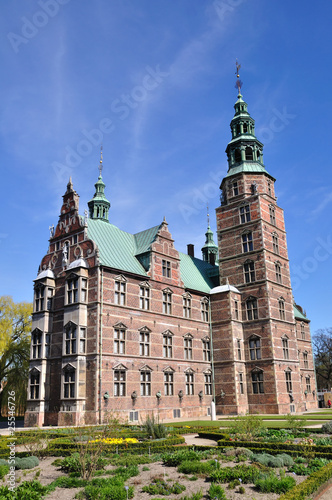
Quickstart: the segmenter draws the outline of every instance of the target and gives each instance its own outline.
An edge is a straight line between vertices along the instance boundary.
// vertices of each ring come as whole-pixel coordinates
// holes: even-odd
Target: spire
[[[97,181],[95,184],[95,193],[92,199],[88,203],[89,211],[89,215],[91,219],[95,219],[102,220],[108,223],[108,214],[110,206],[110,203],[107,199],[104,192],[105,188],[105,185],[102,179],[103,162],[102,149],[102,145],[101,147],[100,160],[98,168],[99,172],[99,176]]]
[[[242,83],[239,72],[241,66],[236,59],[236,73],[237,78],[235,86],[238,90],[237,100],[234,106],[235,113],[230,125],[232,134],[232,138],[227,146],[226,151],[228,159],[229,168],[227,176],[247,171],[254,172],[266,172],[263,162],[263,144],[255,137],[255,122],[248,112],[248,106],[241,93]]]
[[[218,247],[215,243],[213,239],[213,232],[210,227],[209,212],[208,205],[207,208],[207,224],[208,222],[207,232],[205,233],[206,239],[205,243],[201,250],[202,250],[203,261],[207,261],[211,263],[211,264],[215,264],[218,253]]]

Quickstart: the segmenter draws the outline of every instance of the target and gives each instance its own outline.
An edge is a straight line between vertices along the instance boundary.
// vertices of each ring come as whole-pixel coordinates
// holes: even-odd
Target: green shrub
[[[0,459],[0,466],[8,465],[8,460],[4,459]]]
[[[167,496],[173,494],[178,494],[185,490],[186,488],[185,486],[180,484],[176,482],[172,484],[168,483],[161,479],[155,479],[155,481],[149,485],[142,488],[142,491],[148,493],[152,495],[165,495]]]
[[[0,486],[0,500],[40,500],[49,492],[49,487],[42,486],[40,482],[35,480],[33,481],[25,481],[15,488],[13,492],[9,490],[8,486]]]
[[[238,491],[240,494],[244,494],[245,492],[245,488],[242,486],[241,485]]]
[[[185,495],[185,496],[180,497],[180,499],[178,500],[201,500],[203,498],[203,494],[202,490],[197,491],[199,492],[194,493],[190,496]]]
[[[318,471],[314,473],[305,480],[299,484],[295,486],[288,492],[280,496],[278,500],[300,500],[308,498],[321,487],[321,485],[328,481],[332,476],[332,463],[330,463]]]
[[[216,463],[213,459],[213,461],[206,462],[192,461],[185,461],[180,464],[177,469],[179,473],[188,474],[210,474],[211,471],[216,470],[217,466],[216,467]]]
[[[226,497],[226,495],[224,489],[218,484],[212,483],[207,493],[208,493],[208,498],[212,500],[216,499],[221,500],[227,500]]]
[[[7,475],[9,471],[9,467],[8,464],[6,465],[0,465],[0,479],[2,479]]]
[[[39,459],[34,456],[30,456],[28,457],[21,458],[17,457],[15,459],[15,468],[18,469],[31,469],[39,465]]]
[[[134,488],[129,486],[127,492],[122,484],[119,486],[110,484],[102,487],[98,487],[91,485],[87,486],[84,491],[85,498],[88,500],[110,500],[108,499],[117,500],[127,500],[127,498],[133,498],[134,494]]]
[[[276,455],[276,458],[281,458],[281,459],[283,462],[283,466],[289,467],[293,465],[294,464],[294,460],[293,459],[289,454],[283,453],[281,454]]]
[[[65,472],[69,473],[73,473],[81,475],[82,473],[82,458],[80,458],[80,454],[77,452],[63,459],[60,464],[60,469]],[[98,457],[96,463],[95,470],[99,470],[103,469],[107,462],[103,457]],[[92,460],[91,455],[87,453],[84,458],[85,460],[85,467],[88,468],[92,465]]]
[[[125,481],[131,477],[133,477],[139,475],[139,470],[137,465],[132,465],[128,467],[119,467],[113,471],[112,472],[118,476],[120,476],[123,481]]]
[[[148,438],[152,437],[152,439],[155,439],[166,438],[168,434],[168,428],[163,424],[158,421],[156,421],[154,415],[151,416],[153,417],[147,416],[147,417],[143,427]]]
[[[271,472],[269,475],[255,480],[254,483],[257,490],[263,493],[279,493],[277,494],[285,493],[296,485],[296,482],[294,478],[290,476],[284,476],[279,478],[275,473]]]
[[[325,423],[324,423],[321,428],[322,433],[331,434],[332,434],[332,421],[330,421]]]
[[[301,463],[292,465],[289,469],[290,472],[293,472],[298,475],[310,475],[314,472],[318,471],[329,463],[329,460],[322,458],[316,458],[311,460],[310,460],[307,466]]]
[[[152,463],[159,460],[155,459],[152,457],[148,455],[125,455],[127,456],[122,456],[113,458],[108,462],[111,464],[117,466],[125,466],[127,467],[132,465],[147,464]]]
[[[241,482],[237,479],[236,479],[232,481],[231,480],[228,486],[228,489],[235,489],[236,487],[241,485]]]
[[[233,467],[225,467],[211,471],[209,480],[212,482],[223,483],[227,483],[235,479],[241,479],[242,483],[252,483],[259,477],[260,473],[258,468],[254,466],[241,465]]]
[[[185,461],[195,461],[200,460],[200,455],[199,453],[189,449],[186,449],[182,450],[176,451],[173,453],[169,453],[162,455],[162,458],[164,465],[175,467]]]

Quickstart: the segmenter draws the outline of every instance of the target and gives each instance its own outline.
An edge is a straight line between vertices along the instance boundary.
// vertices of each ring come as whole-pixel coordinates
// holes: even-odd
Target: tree
[[[318,330],[313,337],[313,344],[315,365],[317,380],[318,390],[325,389],[331,389],[332,385],[332,328]]]
[[[30,352],[32,304],[24,302],[15,304],[11,297],[4,296],[0,298],[0,405],[0,414],[7,406],[8,392],[15,391],[15,399],[16,411],[24,411],[26,402]]]

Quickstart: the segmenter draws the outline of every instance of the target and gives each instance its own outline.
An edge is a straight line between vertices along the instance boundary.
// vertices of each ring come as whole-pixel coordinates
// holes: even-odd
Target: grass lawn
[[[234,418],[223,419],[218,420],[214,421],[206,420],[187,421],[169,424],[165,424],[173,427],[181,427],[185,426],[196,427],[206,427],[227,428],[231,426],[233,422]],[[267,417],[261,416],[263,423],[264,427],[277,429],[284,428],[289,428],[289,424],[284,416],[276,415]],[[313,419],[310,414],[310,418],[303,416],[299,416],[298,418],[305,421],[305,426],[314,425],[324,424],[328,420],[325,416],[319,418],[315,416]]]

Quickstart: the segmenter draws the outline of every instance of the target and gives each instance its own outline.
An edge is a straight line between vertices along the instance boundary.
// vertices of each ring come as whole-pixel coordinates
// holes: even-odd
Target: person
[[[329,409],[330,407],[331,409],[331,403],[332,405],[330,398],[327,403]]]

